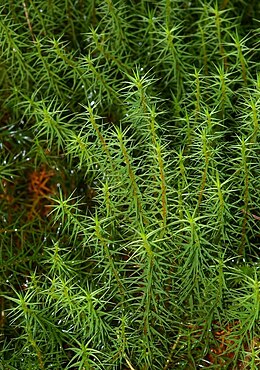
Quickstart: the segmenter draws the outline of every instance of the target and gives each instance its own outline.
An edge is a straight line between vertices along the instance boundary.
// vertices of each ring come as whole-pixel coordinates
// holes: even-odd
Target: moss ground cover
[[[77,0],[0,1],[0,335],[0,370],[92,369],[153,370],[182,369],[260,369],[260,336],[259,323],[260,301],[260,144],[259,140],[260,88],[259,62],[260,58],[260,1],[229,0],[150,0]]]

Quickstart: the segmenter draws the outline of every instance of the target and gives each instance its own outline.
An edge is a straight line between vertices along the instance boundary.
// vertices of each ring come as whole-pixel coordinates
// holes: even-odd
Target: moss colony
[[[260,89],[259,63],[260,59],[260,2],[256,0],[193,0],[86,0],[37,0],[0,1],[0,157],[0,283],[0,370],[119,369],[123,370],[212,369],[260,369],[259,313],[260,309],[259,275],[260,269],[260,143],[259,139]]]

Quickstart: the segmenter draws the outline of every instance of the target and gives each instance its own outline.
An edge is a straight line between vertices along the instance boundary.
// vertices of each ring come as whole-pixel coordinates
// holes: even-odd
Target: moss
[[[56,1],[29,0],[19,3],[12,1],[0,7],[0,89],[0,251],[1,283],[0,309],[1,369],[150,369],[243,368],[257,369],[260,363],[259,332],[259,198],[259,21],[260,9],[257,0],[248,4],[241,0],[217,1],[182,1],[176,0],[142,1]]]

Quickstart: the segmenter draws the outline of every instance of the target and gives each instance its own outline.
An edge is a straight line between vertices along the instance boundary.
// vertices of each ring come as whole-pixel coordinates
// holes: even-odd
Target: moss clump
[[[260,101],[259,57],[260,1],[224,0],[92,1],[29,0],[22,2],[11,1],[0,8],[0,107],[0,228],[1,304],[0,327],[1,351],[0,369],[38,369],[110,369],[153,370],[210,368],[215,369],[258,369],[260,364],[259,327],[260,298],[259,291],[260,162],[259,125]]]

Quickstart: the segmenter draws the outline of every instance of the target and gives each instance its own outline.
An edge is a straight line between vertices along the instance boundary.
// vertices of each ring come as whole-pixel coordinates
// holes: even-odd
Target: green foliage
[[[226,0],[174,0],[36,1],[28,0],[23,2],[10,1],[0,6],[0,124],[0,341],[0,368],[4,370],[91,369],[165,370],[170,369],[258,369],[260,365],[260,339],[259,324],[260,302],[260,160],[260,130],[259,25],[260,1]]]

